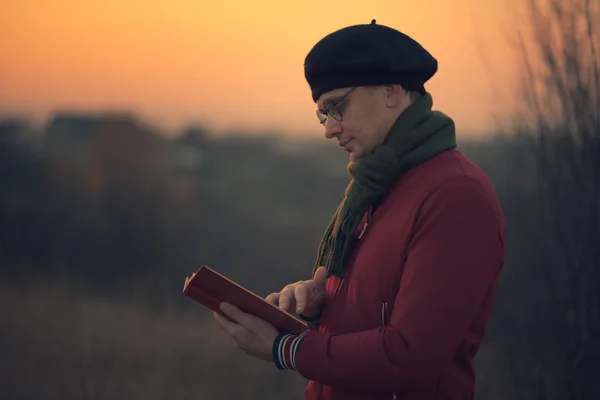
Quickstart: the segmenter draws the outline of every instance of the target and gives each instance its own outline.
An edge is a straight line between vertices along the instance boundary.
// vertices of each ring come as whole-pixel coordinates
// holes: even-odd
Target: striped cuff
[[[275,340],[273,346],[273,359],[277,368],[281,370],[296,370],[295,359],[296,352],[300,344],[303,339],[303,335],[301,336],[280,333]]]

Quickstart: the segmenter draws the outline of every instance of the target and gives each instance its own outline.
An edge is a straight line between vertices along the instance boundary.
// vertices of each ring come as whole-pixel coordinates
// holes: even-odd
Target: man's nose
[[[342,131],[341,127],[341,123],[335,120],[334,118],[328,117],[325,124],[325,137],[328,139],[332,139]]]

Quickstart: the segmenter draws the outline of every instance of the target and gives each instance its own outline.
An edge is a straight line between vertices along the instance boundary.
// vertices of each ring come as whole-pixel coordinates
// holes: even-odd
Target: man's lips
[[[338,144],[339,146],[344,148],[347,152],[349,150],[346,148],[347,144],[351,142],[353,140],[351,139],[347,139],[349,140],[339,141]]]

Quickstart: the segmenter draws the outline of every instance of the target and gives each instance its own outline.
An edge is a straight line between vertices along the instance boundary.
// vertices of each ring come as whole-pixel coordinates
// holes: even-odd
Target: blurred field
[[[208,313],[199,307],[195,312],[185,313],[177,309],[152,310],[142,300],[115,301],[106,296],[98,297],[76,294],[64,286],[52,286],[40,284],[22,289],[11,288],[3,284],[0,288],[0,300],[3,305],[0,322],[2,328],[0,388],[3,399],[150,399],[255,399],[274,398],[301,399],[305,381],[296,374],[277,371],[273,365],[246,357],[215,327]]]

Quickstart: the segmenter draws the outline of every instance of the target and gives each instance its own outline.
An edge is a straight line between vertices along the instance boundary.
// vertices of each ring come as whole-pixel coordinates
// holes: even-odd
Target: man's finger
[[[227,320],[227,318],[217,314],[219,319],[220,319],[219,324],[222,330],[226,332],[231,339],[236,347],[242,349],[244,344],[248,340],[249,332],[245,328],[240,325]]]
[[[292,299],[293,293],[293,292],[292,288],[288,285],[280,292],[279,297],[279,307],[282,309],[287,310],[289,306]]]
[[[304,309],[306,307],[308,296],[308,285],[306,284],[300,284],[295,287],[295,292],[294,294],[296,302],[296,313],[301,313]]]
[[[249,316],[248,314],[238,315],[242,321],[241,323],[234,322],[227,318],[217,313],[214,313],[217,321],[220,327],[232,338],[237,345],[247,340],[250,330],[243,324],[247,322],[245,316]],[[252,323],[248,324],[252,326]]]
[[[225,302],[221,302],[219,307],[224,314],[236,322],[239,322],[239,318],[244,314],[240,309],[233,305]]]
[[[221,329],[231,336],[233,333],[238,325],[236,322],[232,321],[226,317],[216,312],[214,312],[215,320]]]
[[[327,278],[327,271],[325,267],[321,266],[315,272],[313,279],[317,288],[322,289],[326,288]]]
[[[262,326],[261,322],[265,323],[261,319],[250,314],[245,313],[238,308],[230,304],[226,303],[221,303],[220,307],[223,312],[228,316],[235,321],[233,331],[237,331],[241,328],[253,332],[257,332]],[[230,330],[230,335],[232,332]]]
[[[279,305],[279,293],[271,293],[264,299],[268,302],[275,305]]]
[[[231,334],[231,336],[234,341],[234,342],[238,348],[242,348],[242,345],[248,342],[249,333],[246,329],[241,326],[238,326],[238,328],[233,330]]]

